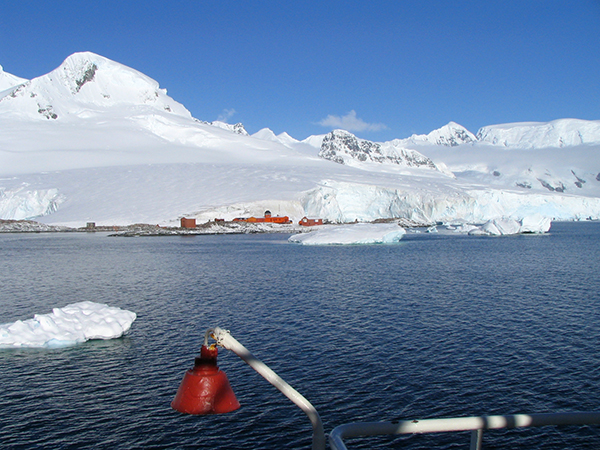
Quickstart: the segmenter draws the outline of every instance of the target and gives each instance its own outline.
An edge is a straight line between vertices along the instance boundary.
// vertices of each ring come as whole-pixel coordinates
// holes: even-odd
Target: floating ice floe
[[[37,314],[31,319],[0,325],[0,348],[31,347],[43,347],[52,348],[70,346],[93,339],[110,339],[117,338],[128,332],[133,322],[137,317],[135,313],[115,307],[88,301],[84,301],[61,308],[54,308],[52,314]]]
[[[362,244],[386,244],[399,242],[406,232],[405,229],[395,224],[353,224],[351,225],[329,226],[313,231],[307,233],[297,234],[290,237],[288,241],[305,245],[339,245]]]
[[[538,214],[523,218],[522,220],[506,219],[494,219],[489,221],[478,227],[475,227],[467,232],[471,235],[492,235],[496,236],[505,235],[511,235],[527,233],[543,233],[548,232],[551,226],[551,219]]]

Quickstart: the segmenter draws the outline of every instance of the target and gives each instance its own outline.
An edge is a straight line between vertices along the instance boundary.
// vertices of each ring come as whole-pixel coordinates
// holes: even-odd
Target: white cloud
[[[222,113],[218,116],[217,120],[223,122],[227,122],[236,112],[236,110],[232,108],[230,109],[224,109]]]
[[[379,131],[387,129],[387,125],[380,123],[368,123],[359,118],[354,110],[352,110],[343,116],[328,115],[326,118],[321,120],[318,124],[325,127],[340,128],[349,131]]]

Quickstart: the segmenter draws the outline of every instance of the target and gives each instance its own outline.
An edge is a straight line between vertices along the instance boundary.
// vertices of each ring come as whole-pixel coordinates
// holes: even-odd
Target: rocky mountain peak
[[[233,132],[233,133],[245,136],[249,136],[249,134],[242,123],[230,124],[220,121],[215,121],[211,122],[203,122],[205,123],[223,129]]]
[[[437,170],[439,170],[431,159],[414,150],[401,147],[392,142],[378,143],[358,138],[349,132],[341,130],[335,130],[324,136],[322,143],[319,157],[341,164],[356,166],[366,162],[372,162],[382,164],[392,164],[405,167],[422,167]]]

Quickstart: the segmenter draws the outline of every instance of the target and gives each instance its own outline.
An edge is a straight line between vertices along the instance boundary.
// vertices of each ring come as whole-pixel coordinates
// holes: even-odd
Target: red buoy
[[[225,373],[218,368],[217,363],[218,349],[214,346],[202,346],[200,356],[196,358],[194,367],[186,372],[175,397],[171,404],[172,408],[182,413],[191,414],[217,414],[230,412],[238,409],[240,405],[232,389]]]

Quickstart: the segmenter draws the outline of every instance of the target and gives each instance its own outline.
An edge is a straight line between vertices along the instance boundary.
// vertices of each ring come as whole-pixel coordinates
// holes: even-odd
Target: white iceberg
[[[69,305],[63,308],[54,308],[52,314],[35,314],[33,319],[5,324],[0,325],[0,348],[33,347],[41,347],[52,348],[70,346],[93,339],[110,339],[117,338],[128,332],[133,322],[137,317],[135,313],[115,307],[87,301]]]
[[[527,233],[543,233],[548,232],[551,226],[551,219],[538,214],[526,217],[520,220],[503,218],[499,218],[491,220],[478,227],[470,230],[467,234],[474,235],[490,235],[494,236],[509,235],[513,235]]]
[[[306,233],[297,234],[290,237],[288,241],[305,245],[340,245],[363,244],[386,244],[398,242],[406,233],[405,229],[396,224],[370,224],[360,223],[350,225],[330,226],[324,227],[317,230]]]
[[[494,219],[485,223],[481,226],[481,230],[487,234],[494,235],[512,235],[519,234],[521,226],[520,222],[516,220],[508,219]]]
[[[521,221],[521,233],[544,233],[549,231],[551,227],[552,219],[548,217],[544,216],[540,214],[534,214],[529,216],[524,217]]]

